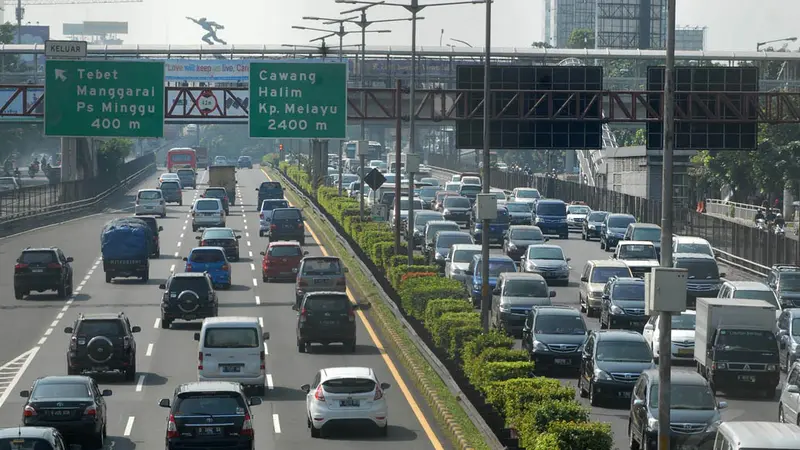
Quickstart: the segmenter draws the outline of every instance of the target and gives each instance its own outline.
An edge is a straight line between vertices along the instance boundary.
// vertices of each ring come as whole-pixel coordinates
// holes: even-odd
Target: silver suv
[[[194,201],[191,209],[192,223],[192,231],[195,232],[200,228],[221,227],[226,227],[226,217],[222,203],[219,199],[213,198],[201,198]]]

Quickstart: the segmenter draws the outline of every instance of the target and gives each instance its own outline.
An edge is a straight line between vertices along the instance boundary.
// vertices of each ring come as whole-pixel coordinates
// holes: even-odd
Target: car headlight
[[[610,380],[612,379],[608,373],[600,369],[595,368],[594,371],[594,376],[596,380]]]
[[[778,370],[778,366],[774,364],[768,364],[766,367],[766,371],[771,372],[776,371]]]
[[[727,363],[723,362],[716,362],[714,365],[716,370],[727,370]]]
[[[502,313],[510,313],[511,309],[508,305],[500,305],[499,307],[499,311]]]
[[[541,218],[537,217],[534,221],[536,223],[540,223],[542,221]]]
[[[615,315],[619,315],[624,314],[624,310],[618,306],[616,305],[612,305],[610,309],[611,314]]]
[[[591,224],[589,226],[588,224],[588,229],[593,230],[597,229],[596,228],[596,226]]]
[[[602,298],[603,292],[601,291],[597,291],[595,292],[591,292],[590,294],[591,298]]]
[[[648,417],[648,424],[647,426],[649,431],[657,431],[658,429],[658,419],[652,417]]]
[[[721,419],[718,418],[718,419],[708,424],[705,431],[708,432],[716,432],[718,428],[721,423]]]
[[[549,351],[549,347],[545,344],[539,341],[533,341],[533,346],[532,344],[533,351]]]
[[[444,209],[443,211],[443,215],[450,215],[451,213],[452,212],[448,209]]]
[[[442,253],[436,252],[435,257],[436,260],[443,260],[445,257]]]

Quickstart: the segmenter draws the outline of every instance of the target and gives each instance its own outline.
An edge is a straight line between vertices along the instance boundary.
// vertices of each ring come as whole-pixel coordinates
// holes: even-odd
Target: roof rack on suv
[[[772,266],[772,269],[782,271],[800,271],[800,267],[796,266],[797,265],[785,264],[776,264]]]

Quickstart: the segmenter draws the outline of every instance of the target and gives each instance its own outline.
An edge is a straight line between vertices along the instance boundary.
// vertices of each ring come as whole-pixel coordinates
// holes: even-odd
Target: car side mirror
[[[64,329],[64,333],[68,334],[72,334],[74,331],[73,327],[65,327]]]
[[[270,333],[268,332],[264,332],[262,336],[263,340],[265,340],[265,341],[270,339]]]
[[[452,260],[448,257],[447,256],[444,260],[446,264],[447,263],[451,261]]]
[[[259,189],[257,188],[254,189],[257,193]]]
[[[159,285],[159,289],[163,289],[162,290],[166,289],[166,284],[163,284],[163,283]]]
[[[134,326],[131,328],[131,332],[133,333],[137,333],[141,332],[141,327],[139,326]]]
[[[570,262],[571,261],[571,257],[570,259],[569,257],[565,259],[567,261],[565,262]]]
[[[195,239],[197,240],[201,240],[201,236],[196,236]]]
[[[308,393],[310,392],[311,387],[309,384],[305,384],[300,387],[300,388],[303,392]]]
[[[726,278],[727,274],[723,272],[721,273],[719,273],[719,277],[722,278]]]
[[[556,297],[556,291],[552,290],[554,291],[550,291],[549,296],[550,297],[552,298]]]
[[[68,263],[72,263],[74,261],[73,257],[67,257],[66,260]]]
[[[309,255],[309,252],[308,251],[304,251],[303,254],[303,256],[305,256]]]
[[[106,389],[102,391],[101,394],[103,397],[107,397],[112,396],[112,390]]]
[[[239,240],[237,239],[241,239],[242,236],[240,235],[236,235],[236,239]]]
[[[633,401],[633,406],[637,407],[641,407],[645,406],[645,402],[643,400],[637,399]]]
[[[795,394],[800,393],[800,386],[796,385],[789,385],[785,388],[785,392]]]
[[[380,386],[382,390],[386,390],[390,388],[392,386],[389,383],[383,382],[380,385]]]
[[[544,242],[549,242],[550,238],[544,238]]]
[[[467,270],[466,272],[465,270],[465,274],[471,276],[475,275],[474,274],[474,271]]]
[[[728,408],[728,403],[724,401],[720,401],[719,403],[718,401],[718,409],[724,409]],[[797,388],[797,386],[794,387]]]
[[[588,282],[588,277],[582,276],[580,279],[581,282]]]
[[[194,340],[196,341],[200,341],[200,334],[201,333],[197,332],[195,333],[194,334]]]
[[[158,231],[163,231],[163,226],[159,226],[158,229]]]
[[[159,403],[157,404],[161,407],[166,408],[170,408],[170,400],[166,398],[162,398],[164,399],[160,399]]]
[[[263,252],[259,252],[260,255],[265,256],[265,252],[261,251]]]
[[[492,291],[492,294],[496,295],[500,295],[501,294],[501,290],[498,288],[497,288]]]
[[[25,398],[29,398],[30,396],[30,391],[26,390],[22,390],[24,391],[20,391],[20,397]]]
[[[183,257],[182,259],[183,261],[187,261],[188,263],[188,257]]]
[[[262,399],[259,397],[252,397],[248,399],[248,405],[251,406],[257,406],[262,404]]]
[[[616,259],[617,257],[617,255],[616,254],[612,254],[610,257],[610,259]]]

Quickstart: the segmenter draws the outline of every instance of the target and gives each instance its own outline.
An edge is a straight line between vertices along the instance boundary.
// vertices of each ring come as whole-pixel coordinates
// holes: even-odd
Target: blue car
[[[480,306],[482,299],[482,279],[481,274],[482,258],[480,254],[474,255],[469,267],[466,272],[467,277],[467,285],[473,304],[476,308]],[[502,273],[511,272],[518,272],[516,263],[509,256],[491,256],[489,259],[489,291],[491,292],[496,285],[498,276]]]
[[[538,226],[544,235],[557,235],[563,239],[568,239],[569,235],[569,230],[567,222],[567,210],[565,202],[559,200],[547,199],[536,202],[534,209],[534,225]]]
[[[214,285],[227,289],[231,288],[232,278],[232,267],[225,254],[224,248],[220,247],[199,247],[191,250],[188,256],[183,259],[186,261],[185,272],[196,272],[200,273],[207,272],[211,278]]]
[[[508,209],[503,206],[498,206],[496,219],[490,222],[489,235],[490,244],[495,244],[502,245],[510,225],[510,215]],[[473,225],[472,234],[475,242],[481,242],[482,238],[483,226],[482,221],[475,220],[474,218],[477,212],[476,206],[473,210]]]
[[[629,214],[609,214],[604,221],[600,238],[600,249],[610,252],[616,248],[618,242],[623,239],[629,224],[637,222],[635,217]]]

